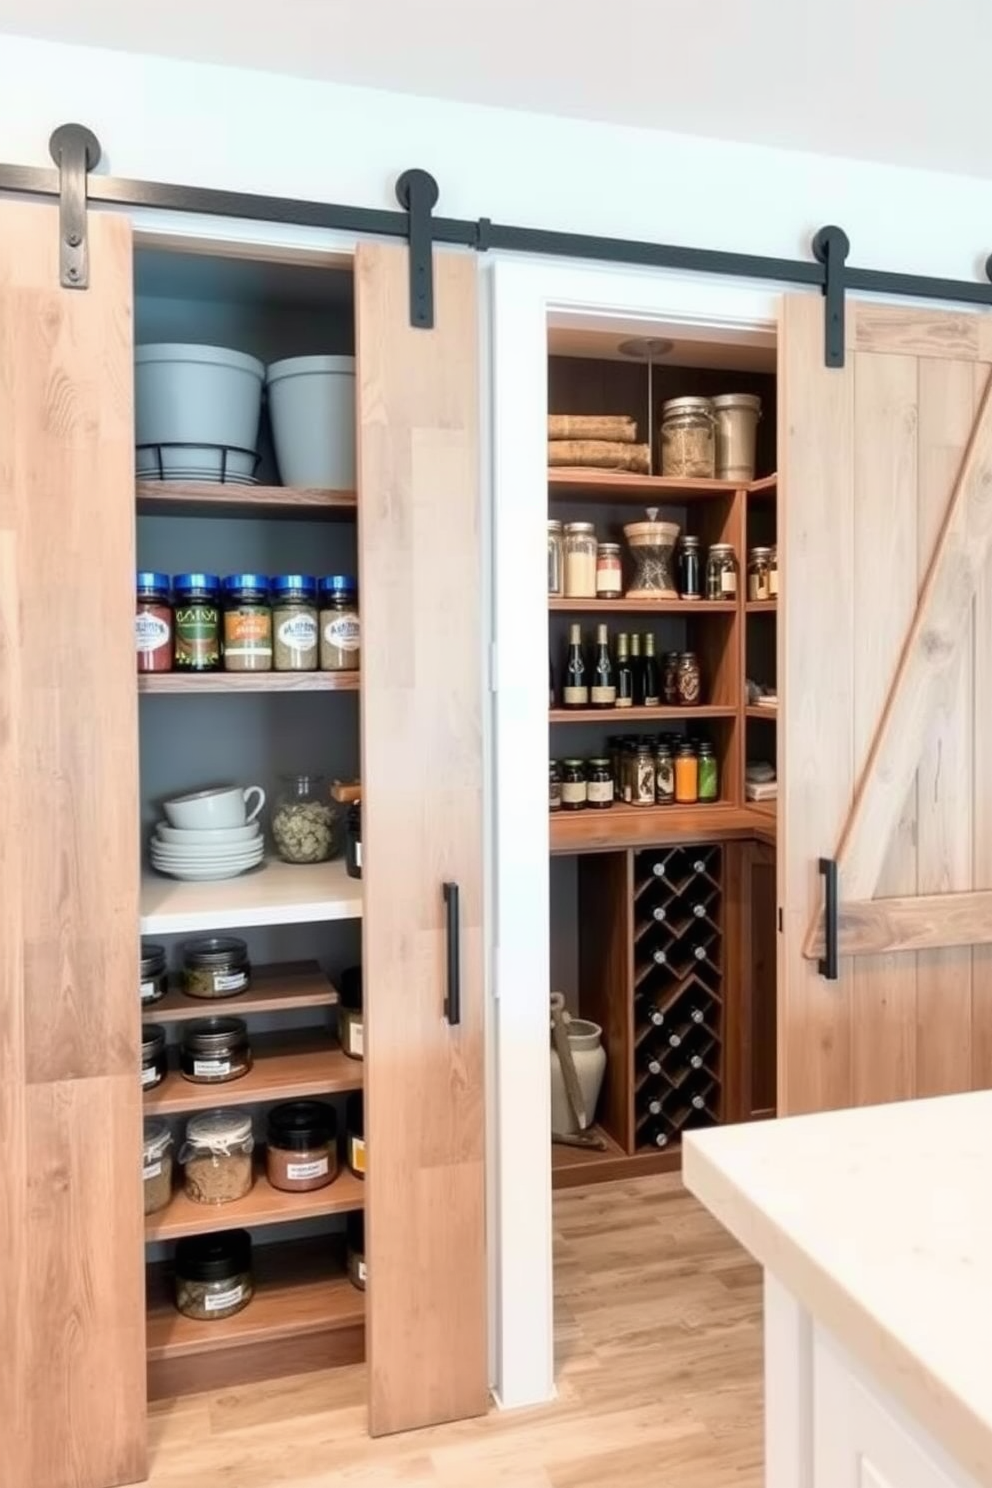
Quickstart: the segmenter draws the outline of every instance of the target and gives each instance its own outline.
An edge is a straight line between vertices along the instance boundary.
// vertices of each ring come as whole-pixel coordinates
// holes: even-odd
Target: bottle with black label
[[[643,698],[644,705],[648,707],[657,707],[661,705],[660,686],[660,671],[655,654],[655,643],[653,634],[647,633],[643,638],[642,678]]]
[[[582,647],[581,628],[576,622],[569,627],[569,640],[562,696],[563,705],[567,708],[582,708],[589,706],[589,690]]]
[[[616,691],[615,706],[619,708],[632,708],[634,699],[633,676],[629,654],[629,639],[627,633],[620,633],[617,637],[615,677]]]
[[[595,707],[612,708],[616,705],[617,691],[613,664],[609,651],[607,626],[602,624],[597,626],[596,645],[590,694],[591,705]]]
[[[643,676],[643,666],[641,654],[641,634],[635,632],[630,635],[630,664],[633,682],[633,703],[635,707],[644,705]]]

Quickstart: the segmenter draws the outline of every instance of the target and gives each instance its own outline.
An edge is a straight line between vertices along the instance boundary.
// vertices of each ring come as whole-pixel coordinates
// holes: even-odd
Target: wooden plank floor
[[[761,1282],[759,1270],[682,1188],[675,1174],[561,1192],[555,1195],[557,1324],[560,1398],[552,1405],[375,1441],[365,1437],[365,1371],[359,1366],[158,1404],[152,1407],[150,1484],[155,1488],[203,1488],[208,1483],[243,1488],[325,1488],[337,1482],[377,1488],[674,1488],[761,1488]]]

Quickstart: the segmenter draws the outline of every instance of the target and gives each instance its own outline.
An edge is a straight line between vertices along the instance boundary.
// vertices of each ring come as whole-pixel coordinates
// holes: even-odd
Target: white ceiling
[[[254,68],[399,91],[992,177],[992,136],[988,124],[989,60],[992,55],[992,6],[985,0],[612,0],[318,0],[168,0],[162,5],[127,0],[0,0],[0,31]],[[664,156],[659,154],[657,179],[644,189],[663,190]]]

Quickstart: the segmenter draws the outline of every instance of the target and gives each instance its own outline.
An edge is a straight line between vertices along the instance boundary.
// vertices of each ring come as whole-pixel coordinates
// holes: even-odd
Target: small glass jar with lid
[[[770,598],[777,599],[778,595],[778,570],[777,545],[773,545],[770,550],[769,561],[769,578]]]
[[[173,608],[171,603],[169,578],[168,574],[152,571],[138,571],[137,576],[135,635],[138,673],[170,672],[173,665]]]
[[[678,704],[686,707],[699,706],[701,699],[701,673],[697,653],[687,651],[679,654],[677,677]]]
[[[272,814],[271,825],[274,843],[281,860],[290,863],[314,863],[326,861],[335,854],[339,813],[331,799],[324,776],[303,773],[281,776]]]
[[[250,1192],[253,1182],[252,1155],[254,1144],[251,1114],[238,1109],[219,1109],[194,1115],[187,1123],[184,1143],[178,1158],[184,1169],[184,1187],[187,1197],[193,1202],[218,1205],[239,1200]]]
[[[563,523],[559,520],[550,519],[547,524],[548,560],[548,596],[562,596],[564,592],[564,546]]]
[[[298,1100],[272,1107],[267,1121],[266,1174],[271,1187],[288,1192],[308,1192],[328,1186],[338,1176],[337,1117],[334,1108],[327,1103],[314,1100]]]
[[[564,527],[564,592],[567,597],[596,598],[596,572],[597,550],[596,530],[593,523],[576,521],[566,523]]]
[[[358,1210],[349,1214],[347,1220],[347,1268],[350,1281],[356,1288],[365,1291],[367,1282],[367,1267],[366,1262],[364,1212]]]
[[[698,800],[699,764],[695,746],[691,741],[685,741],[679,746],[675,761],[675,801],[680,804],[695,804]]]
[[[655,802],[655,763],[653,746],[647,741],[637,743],[633,776],[633,787],[631,804],[641,807],[653,806]]]
[[[177,1242],[175,1254],[175,1294],[177,1310],[189,1318],[200,1321],[220,1321],[239,1312],[250,1303],[253,1293],[251,1237],[245,1229],[236,1229],[205,1235],[187,1236]]]
[[[706,599],[711,600],[736,600],[738,589],[738,563],[732,544],[719,543],[711,546],[708,553],[706,573]]]
[[[614,787],[610,760],[606,757],[595,757],[589,759],[586,772],[587,792],[587,806],[596,809],[607,809],[612,807],[614,798]]]
[[[771,587],[771,547],[758,547],[751,548],[748,559],[748,600],[753,601],[766,601],[772,598]]]
[[[141,1084],[143,1092],[147,1092],[159,1086],[165,1078],[168,1070],[165,1029],[159,1025],[147,1022],[142,1028],[141,1049]]]
[[[173,1164],[172,1150],[173,1140],[167,1121],[156,1119],[145,1119],[143,1126],[143,1183],[144,1211],[146,1215],[158,1212],[167,1207],[171,1199]]]
[[[141,1004],[146,1005],[160,1001],[165,995],[168,989],[168,980],[166,951],[163,945],[142,942],[140,953],[139,987]]]
[[[705,740],[698,745],[698,801],[703,802],[715,802],[719,796],[719,769],[713,745]]]
[[[272,616],[267,576],[250,573],[240,573],[225,577],[223,588],[223,656],[224,670],[234,672],[266,672],[272,670],[273,660]]]
[[[712,479],[715,471],[715,421],[712,401],[707,397],[687,396],[666,401],[662,406],[661,437],[662,474],[668,477],[702,479]]]
[[[699,537],[685,534],[681,538],[679,552],[679,596],[684,600],[696,600],[702,598],[702,569]]]
[[[360,666],[360,628],[357,581],[351,575],[329,575],[321,578],[319,584],[319,625],[320,629],[319,662],[321,671],[357,671]]]
[[[292,574],[273,577],[271,584],[272,612],[274,651],[274,670],[279,672],[312,671],[317,669],[319,628],[318,621],[316,579],[307,575]]]
[[[678,680],[679,659],[680,653],[672,651],[665,653],[662,670],[662,697],[665,706],[675,706],[679,703]]]
[[[587,785],[584,760],[580,759],[564,759],[562,767],[562,779],[561,806],[563,811],[572,811],[584,809],[587,804]]]
[[[251,970],[246,942],[234,936],[206,936],[187,941],[183,947],[183,990],[187,996],[207,999],[232,997],[250,988]]]
[[[174,663],[177,670],[198,673],[218,671],[221,662],[220,581],[218,575],[205,573],[185,573],[174,576]]]
[[[622,597],[623,591],[622,576],[621,547],[619,543],[606,542],[597,544],[596,571],[596,597],[600,599],[616,599]]]
[[[552,813],[562,810],[562,770],[558,761],[552,760],[549,763],[549,809]]]
[[[246,1022],[239,1018],[219,1016],[195,1020],[185,1026],[180,1047],[180,1069],[184,1078],[195,1083],[223,1083],[243,1077],[252,1068],[252,1058]]]
[[[346,1150],[348,1167],[355,1176],[364,1179],[366,1172],[366,1147],[364,1121],[364,1099],[362,1090],[350,1094],[346,1103]]]
[[[655,749],[655,804],[661,806],[673,804],[675,798],[674,789],[674,763],[671,748],[666,740],[660,740]]]
[[[338,1014],[338,1034],[342,1052],[350,1058],[360,1060],[364,1059],[363,984],[361,966],[354,966],[344,970],[340,976]]]

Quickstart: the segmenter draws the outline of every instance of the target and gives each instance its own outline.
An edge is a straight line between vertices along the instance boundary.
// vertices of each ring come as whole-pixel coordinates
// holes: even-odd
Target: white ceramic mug
[[[262,787],[253,785],[245,788],[233,787],[197,791],[164,802],[165,815],[172,827],[198,830],[241,827],[255,820],[265,804],[266,796]],[[258,796],[254,806],[248,811],[249,798]]]

